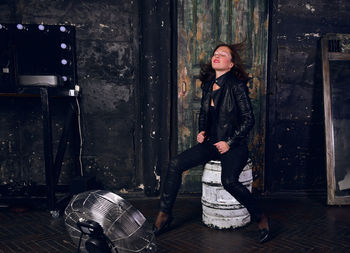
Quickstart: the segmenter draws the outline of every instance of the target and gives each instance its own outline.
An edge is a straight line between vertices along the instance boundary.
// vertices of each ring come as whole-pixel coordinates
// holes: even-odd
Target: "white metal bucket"
[[[209,161],[204,167],[202,179],[202,200],[201,198],[203,212],[202,217],[203,223],[210,227],[221,229],[228,228],[235,228],[243,226],[250,222],[250,215],[246,208],[242,205],[223,188],[221,181],[221,161]],[[249,158],[246,166],[244,168],[239,177],[239,181],[242,182],[251,192],[253,179],[252,174],[252,164]]]

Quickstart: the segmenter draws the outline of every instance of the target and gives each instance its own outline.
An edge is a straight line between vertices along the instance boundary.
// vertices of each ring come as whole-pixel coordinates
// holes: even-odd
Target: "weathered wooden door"
[[[200,61],[209,61],[212,51],[219,42],[236,43],[245,41],[246,46],[245,50],[241,55],[252,78],[248,84],[256,118],[256,123],[251,135],[250,148],[255,171],[257,179],[253,185],[256,188],[263,188],[265,121],[266,115],[265,111],[266,97],[266,67],[268,43],[267,37],[268,27],[268,1],[258,0],[178,0],[178,7],[178,114],[178,153],[196,144],[196,136],[198,132],[197,123],[200,105],[201,91],[199,77]],[[202,167],[198,167],[184,173],[182,191],[201,192],[201,183]]]

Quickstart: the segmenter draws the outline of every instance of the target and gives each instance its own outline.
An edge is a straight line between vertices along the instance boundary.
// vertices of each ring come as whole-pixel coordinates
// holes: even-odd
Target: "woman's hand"
[[[221,141],[214,144],[215,148],[216,147],[220,154],[223,154],[227,152],[230,148],[230,147],[225,141]]]
[[[197,136],[197,142],[199,143],[203,143],[203,142],[205,139],[205,131],[201,131]]]

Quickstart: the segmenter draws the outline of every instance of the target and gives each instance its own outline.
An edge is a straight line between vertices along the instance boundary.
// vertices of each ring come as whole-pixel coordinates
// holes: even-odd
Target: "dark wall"
[[[108,0],[95,1],[91,0],[6,0],[0,2],[0,23],[27,23],[70,24],[76,27],[78,81],[82,91],[81,102],[83,134],[83,163],[87,173],[93,174],[109,189],[135,188],[143,183],[142,148],[142,135],[152,138],[153,128],[151,124],[141,133],[142,124],[154,114],[146,111],[142,113],[142,102],[146,105],[155,100],[157,105],[150,107],[159,113],[164,102],[160,102],[159,95],[142,94],[154,89],[153,85],[170,85],[169,82],[149,82],[141,89],[139,68],[142,64],[139,59],[140,38],[140,1],[120,0],[116,1]],[[349,9],[350,2],[345,0],[328,1],[324,0],[301,1],[271,0],[269,68],[267,117],[266,162],[265,168],[267,189],[273,191],[326,189],[322,80],[320,48],[320,38],[325,34],[331,32],[345,33],[350,31]],[[32,180],[40,184],[45,183],[40,107],[40,102],[35,98],[22,98],[0,97],[0,184],[23,180]],[[62,129],[65,110],[60,99],[53,102],[54,150],[56,150],[60,133]],[[69,146],[64,163],[60,184],[69,184],[72,177],[73,166],[72,151]],[[145,169],[158,178],[159,166],[152,166],[159,158],[155,155]],[[169,21],[156,16],[161,36],[170,32],[164,30]],[[160,180],[151,178],[151,191]],[[157,137],[157,141],[162,141],[169,131]],[[163,10],[160,1],[153,0],[160,5],[153,10]],[[144,61],[158,59],[156,53]],[[156,147],[161,147],[152,141],[151,146],[157,153]],[[160,66],[170,67],[162,61],[159,61]],[[152,74],[148,75],[144,81],[151,80]],[[164,120],[170,121],[166,116],[159,116]],[[147,19],[147,13],[143,13],[142,18]],[[154,40],[158,40],[159,36],[155,36]],[[170,94],[166,89],[163,93]],[[168,97],[176,98],[174,94]],[[164,165],[167,159],[162,159]],[[165,141],[164,147],[169,146]]]
[[[76,26],[76,37],[78,82],[82,91],[81,101],[83,142],[83,163],[87,173],[96,175],[97,179],[102,182],[105,187],[110,189],[133,188],[140,184],[142,173],[138,167],[138,145],[139,105],[138,99],[139,79],[138,67],[139,63],[139,10],[138,1],[120,0],[116,1],[110,0],[95,1],[91,0],[19,0],[15,1],[9,0],[0,2],[0,23],[41,23],[53,25],[60,24],[67,24]],[[0,165],[1,169],[0,184],[31,180],[39,184],[45,184],[41,122],[40,101],[34,98],[22,98],[0,97],[0,116],[1,120],[0,135]],[[65,112],[64,106],[65,102],[57,99],[53,102],[54,151],[56,150]],[[73,167],[71,149],[69,147],[64,161],[60,184],[69,184],[72,176]]]
[[[326,190],[325,141],[324,128],[322,78],[320,43],[321,37],[327,33],[350,33],[350,2],[345,0],[329,1],[325,0],[299,1],[276,0],[271,2],[271,8],[270,57],[271,61],[269,74],[268,95],[267,161],[266,168],[268,189],[272,191],[297,190]]]

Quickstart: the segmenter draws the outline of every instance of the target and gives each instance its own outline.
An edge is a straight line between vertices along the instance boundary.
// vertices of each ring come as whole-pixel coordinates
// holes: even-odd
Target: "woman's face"
[[[216,49],[211,59],[211,63],[212,67],[215,71],[219,71],[226,72],[230,70],[234,65],[233,61],[232,63],[232,58],[230,49],[228,47],[224,46],[220,46],[220,47]]]

